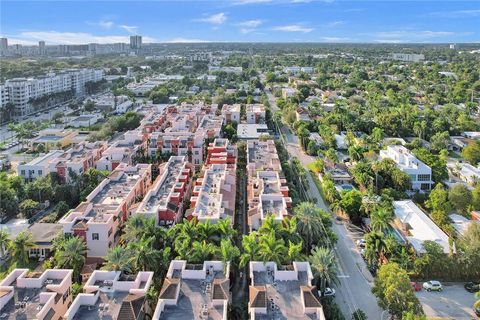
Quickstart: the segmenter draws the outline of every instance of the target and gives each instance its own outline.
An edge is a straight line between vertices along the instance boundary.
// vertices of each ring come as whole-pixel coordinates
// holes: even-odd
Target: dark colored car
[[[473,293],[480,291],[480,282],[469,282],[464,285],[464,286],[467,291]]]

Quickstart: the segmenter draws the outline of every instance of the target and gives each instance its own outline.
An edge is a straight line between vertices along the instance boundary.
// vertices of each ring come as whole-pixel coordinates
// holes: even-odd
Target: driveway
[[[458,320],[465,319],[477,319],[473,311],[472,307],[476,299],[473,293],[470,293],[465,290],[462,283],[443,283],[443,292],[428,292],[423,290],[416,293],[417,296],[422,304],[425,313],[428,318],[432,317],[446,319],[454,319]]]

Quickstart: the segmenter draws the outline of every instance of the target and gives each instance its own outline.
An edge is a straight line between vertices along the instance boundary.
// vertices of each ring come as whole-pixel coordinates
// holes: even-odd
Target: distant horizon
[[[43,40],[48,45],[64,44],[69,45],[96,43],[127,43],[130,35],[141,34],[145,43],[223,43],[227,42],[252,43],[328,43],[405,44],[480,43],[480,3],[472,1],[406,1],[354,1],[332,0],[267,0],[161,1],[2,1],[0,17],[0,37],[9,38],[9,44],[34,45]]]

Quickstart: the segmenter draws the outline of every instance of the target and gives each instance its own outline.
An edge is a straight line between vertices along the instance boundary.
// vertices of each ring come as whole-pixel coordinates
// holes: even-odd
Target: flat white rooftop
[[[404,225],[408,225],[408,232],[406,237],[410,244],[413,246],[417,253],[424,253],[423,242],[426,241],[434,241],[440,245],[445,253],[449,253],[449,237],[415,204],[410,200],[402,200],[400,201],[394,201],[394,213],[397,219]]]

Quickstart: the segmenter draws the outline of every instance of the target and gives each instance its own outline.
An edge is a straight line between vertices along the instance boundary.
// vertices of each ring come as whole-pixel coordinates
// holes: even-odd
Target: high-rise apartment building
[[[132,36],[130,36],[130,48],[133,49],[140,49],[142,46],[142,36],[136,35]]]

